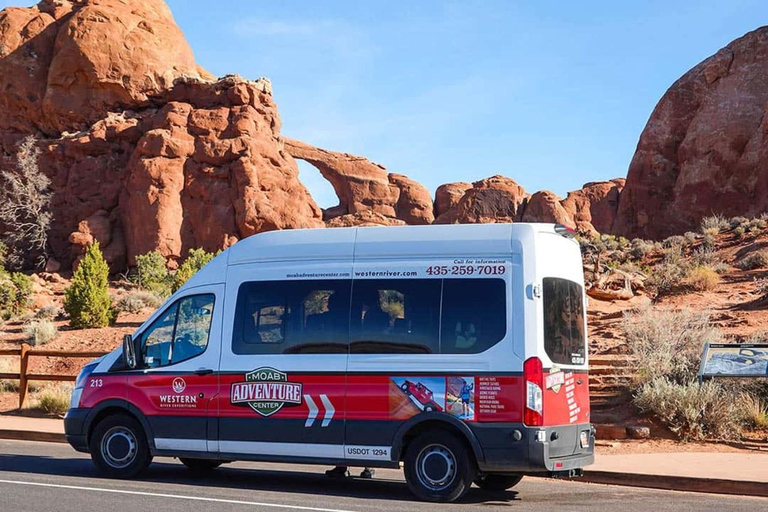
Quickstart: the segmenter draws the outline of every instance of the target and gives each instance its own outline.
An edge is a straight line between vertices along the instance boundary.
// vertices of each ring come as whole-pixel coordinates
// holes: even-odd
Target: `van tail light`
[[[541,360],[535,356],[525,361],[523,370],[525,385],[525,394],[524,423],[528,426],[543,426],[543,368]]]

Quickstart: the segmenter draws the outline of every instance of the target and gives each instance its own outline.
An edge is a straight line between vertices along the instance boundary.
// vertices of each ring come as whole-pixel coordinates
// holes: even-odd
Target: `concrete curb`
[[[0,439],[20,440],[29,441],[65,443],[67,442],[63,433],[32,431],[20,430],[0,429]]]
[[[575,480],[593,483],[680,491],[763,497],[768,497],[768,483],[760,482],[676,476],[639,474],[602,471],[585,471],[583,477]]]

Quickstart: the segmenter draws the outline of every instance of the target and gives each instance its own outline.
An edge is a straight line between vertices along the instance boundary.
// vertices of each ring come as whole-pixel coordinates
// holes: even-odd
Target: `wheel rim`
[[[443,445],[434,444],[426,447],[419,453],[416,464],[416,471],[418,479],[423,486],[433,491],[440,491],[446,489],[452,484],[456,477],[456,465],[455,458],[452,452]]]
[[[107,431],[103,437],[101,443],[101,453],[104,460],[108,465],[116,469],[123,469],[129,466],[136,458],[138,450],[136,438],[132,431],[122,426],[116,426]]]

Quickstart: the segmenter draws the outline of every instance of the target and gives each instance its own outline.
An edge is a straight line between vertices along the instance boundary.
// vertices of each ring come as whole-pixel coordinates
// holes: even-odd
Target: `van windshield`
[[[559,278],[543,278],[544,327],[544,344],[545,352],[553,362],[558,364],[573,365],[584,364],[586,355],[584,309],[582,287],[577,283]]]

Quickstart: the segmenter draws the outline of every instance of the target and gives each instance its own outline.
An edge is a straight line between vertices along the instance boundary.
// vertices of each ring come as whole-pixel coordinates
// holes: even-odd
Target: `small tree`
[[[114,323],[117,313],[112,304],[112,300],[108,293],[108,284],[109,268],[101,253],[98,241],[95,241],[87,250],[74,275],[72,284],[65,290],[64,308],[70,318],[70,325],[75,328],[103,327]]]
[[[165,257],[157,251],[153,251],[136,257],[136,272],[131,279],[142,288],[155,294],[162,298],[168,297],[171,293],[173,282],[172,277],[167,270]]]
[[[201,248],[190,250],[189,255],[173,276],[172,292],[176,292],[187,281],[196,273],[215,257],[215,253],[209,253]]]
[[[6,229],[3,239],[9,250],[7,258],[11,265],[18,267],[30,262],[37,266],[43,266],[47,258],[48,233],[52,219],[52,215],[49,209],[52,193],[50,189],[50,179],[40,171],[38,160],[41,152],[34,137],[29,135],[22,143],[17,154],[17,171],[2,171],[3,184],[2,189],[3,197],[0,206],[0,221]]]

